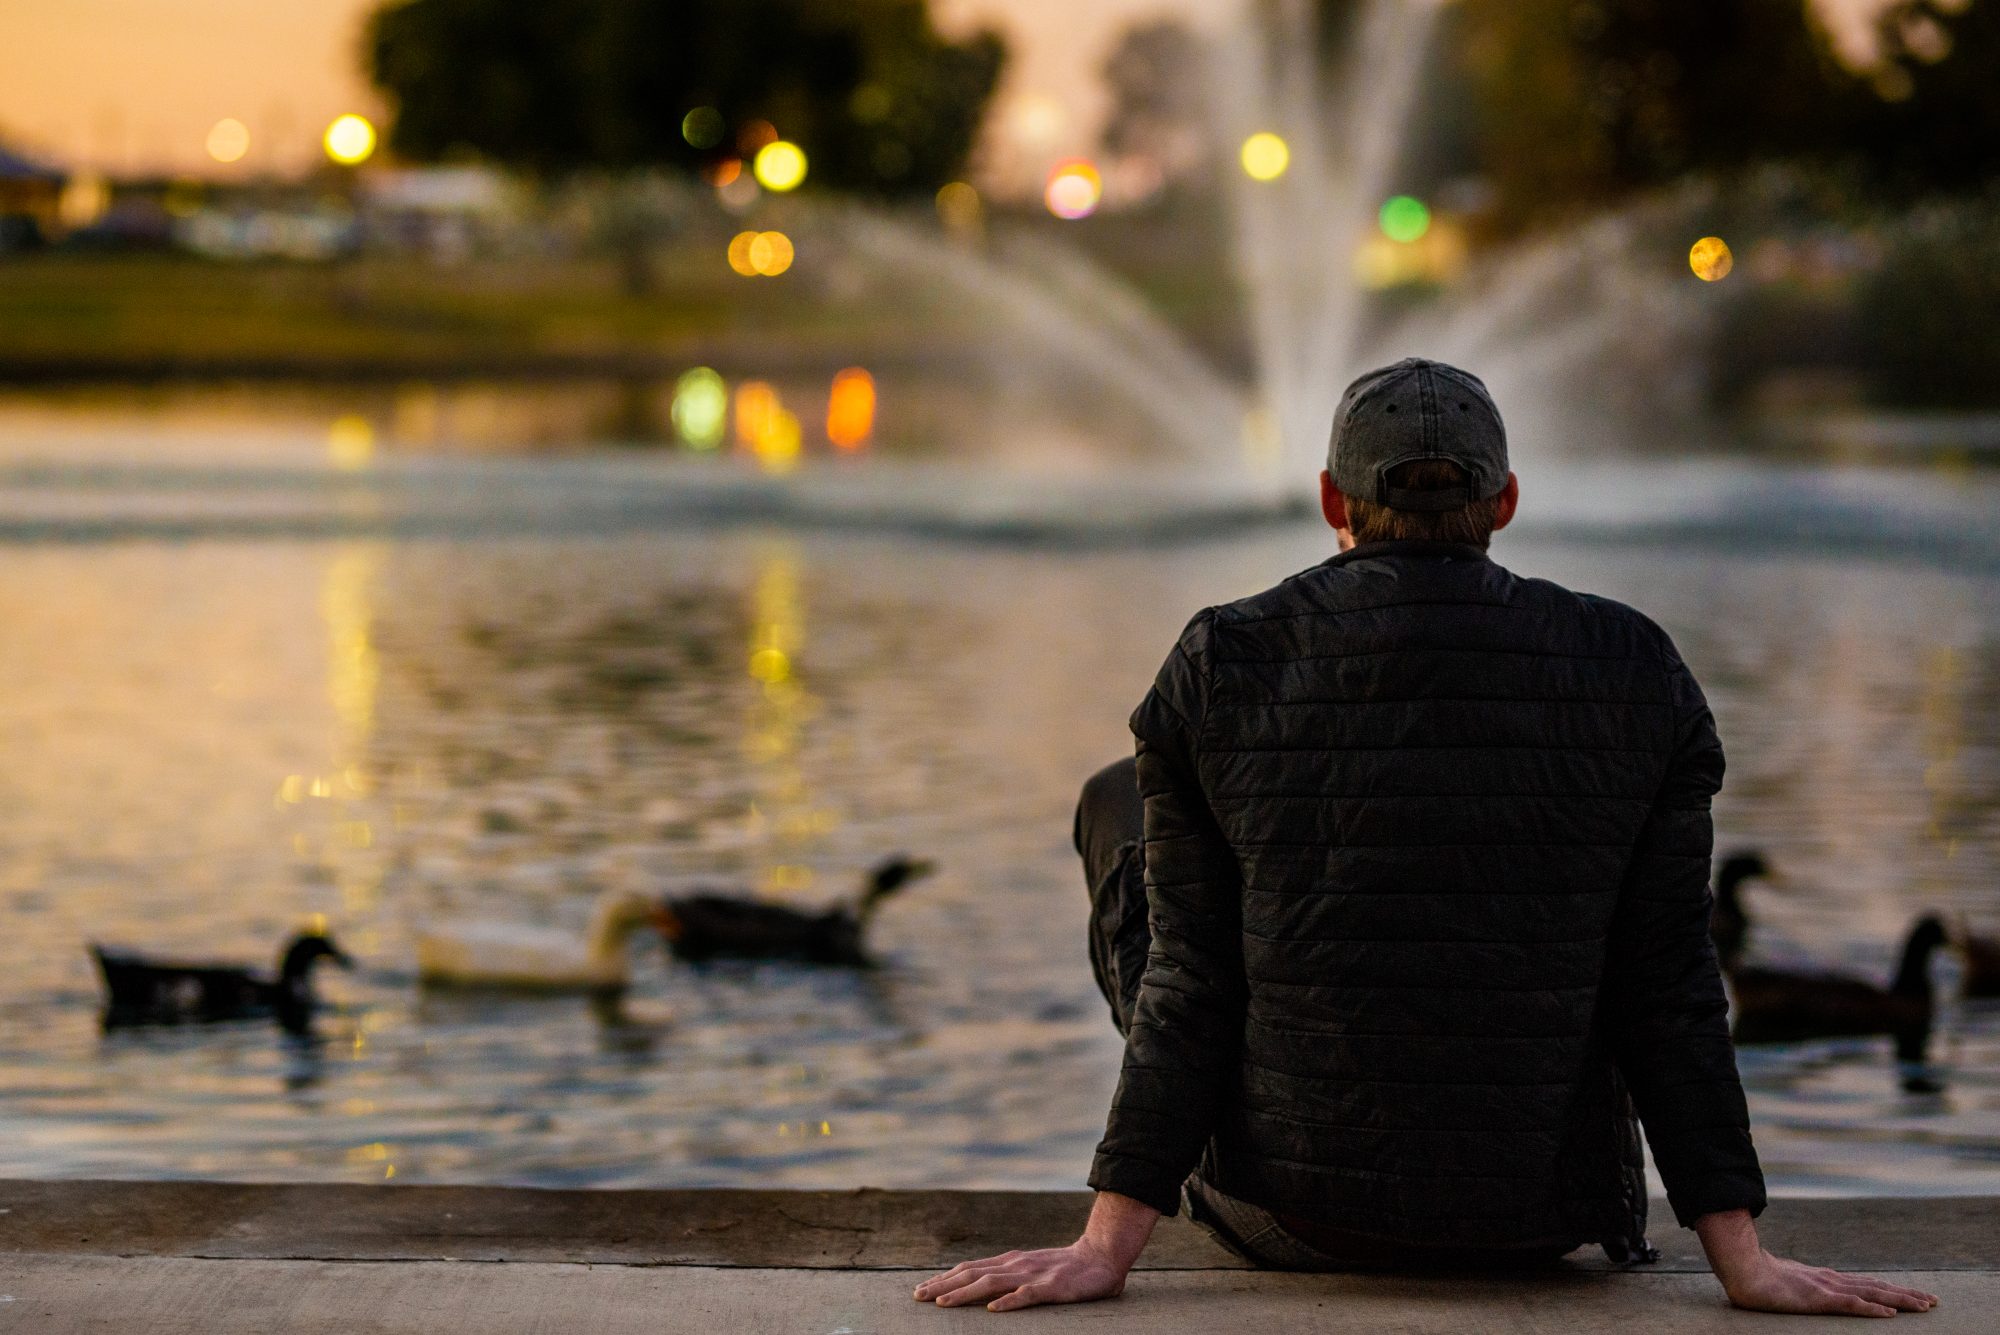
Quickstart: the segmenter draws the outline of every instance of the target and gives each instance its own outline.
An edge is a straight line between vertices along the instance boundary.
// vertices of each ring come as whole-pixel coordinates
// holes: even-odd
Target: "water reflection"
[[[1321,534],[1303,526],[1225,542],[1089,552],[824,533],[787,539],[745,530],[324,543],[294,539],[15,547],[0,578],[1,671],[0,888],[11,936],[0,992],[0,1172],[234,1177],[613,1184],[1075,1186],[1101,1127],[1118,1051],[1083,958],[1081,891],[1066,837],[1074,783],[1129,744],[1123,721],[1191,608],[1254,589],[1325,554]],[[1933,565],[1510,538],[1501,554],[1517,567],[1637,601],[1667,624],[1707,685],[1732,761],[1718,815],[1723,843],[1768,846],[1790,883],[1758,899],[1761,952],[1888,976],[1902,929],[1924,908],[2000,924],[2000,579]],[[684,968],[641,948],[623,1008],[531,998],[419,994],[411,928],[446,914],[582,928],[601,892],[721,886],[817,906],[897,848],[938,858],[943,873],[893,901],[874,926],[878,975],[746,963]],[[1745,1051],[1760,1146],[1780,1190],[2000,1190],[2000,1005],[1950,1002],[1941,1011],[1926,1091],[1905,1089],[1885,1040],[1844,1040]],[[314,911],[364,959],[313,1045],[286,1043],[268,1025],[110,1040],[98,1036],[85,937],[255,958]]]

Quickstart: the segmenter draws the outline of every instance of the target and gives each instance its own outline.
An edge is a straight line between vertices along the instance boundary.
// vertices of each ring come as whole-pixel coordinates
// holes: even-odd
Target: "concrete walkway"
[[[1660,1265],[1622,1272],[1590,1257],[1537,1278],[1300,1276],[1247,1271],[1180,1220],[1163,1227],[1121,1301],[1008,1315],[920,1306],[907,1296],[915,1279],[969,1255],[1070,1240],[1089,1205],[1085,1193],[562,1192],[480,1188],[262,1187],[199,1183],[0,1182],[0,1332],[141,1331],[154,1335],[384,1334],[702,1332],[935,1332],[977,1329],[1131,1331],[1667,1331],[1851,1328],[1847,1322],[1765,1318],[1728,1310],[1686,1235],[1668,1225],[1655,1238],[1669,1253]],[[2000,1199],[1779,1201],[1764,1219],[1770,1245],[1817,1262],[1878,1271],[1941,1294],[1940,1308],[1909,1320],[1931,1335],[2000,1330]]]

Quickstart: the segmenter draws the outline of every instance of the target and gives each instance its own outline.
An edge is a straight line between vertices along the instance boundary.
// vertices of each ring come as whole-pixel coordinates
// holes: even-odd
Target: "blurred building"
[[[0,251],[25,248],[39,244],[54,235],[59,226],[62,197],[67,178],[67,174],[0,145]]]

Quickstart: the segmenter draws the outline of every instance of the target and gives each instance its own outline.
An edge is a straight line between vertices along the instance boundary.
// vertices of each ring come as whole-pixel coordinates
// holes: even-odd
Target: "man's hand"
[[[1121,1295],[1127,1277],[1160,1215],[1136,1200],[1100,1191],[1083,1236],[1068,1247],[1024,1252],[1014,1251],[994,1257],[964,1263],[917,1286],[913,1298],[949,1308],[984,1302],[992,1312],[1008,1311],[1040,1305],[1087,1302]]]
[[[916,1287],[914,1298],[949,1308],[983,1302],[995,1312],[1041,1305],[1085,1302],[1118,1296],[1123,1290],[1127,1273],[1093,1248],[1087,1237],[1067,1247],[1024,1252],[1014,1251],[990,1258],[964,1263]]]
[[[1738,1210],[1702,1216],[1695,1225],[1715,1273],[1733,1306],[1750,1310],[1777,1313],[1894,1317],[1898,1311],[1926,1312],[1937,1304],[1936,1296],[1871,1277],[1848,1274],[1773,1256],[1762,1248],[1748,1211]]]

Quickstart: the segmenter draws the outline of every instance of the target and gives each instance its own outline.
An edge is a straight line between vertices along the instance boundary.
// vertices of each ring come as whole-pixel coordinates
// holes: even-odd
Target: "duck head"
[[[937,864],[929,860],[898,854],[889,858],[877,866],[870,875],[870,888],[876,895],[885,895],[934,873]]]
[[[281,976],[290,979],[304,977],[318,960],[324,958],[344,969],[352,970],[355,961],[324,932],[313,931],[300,934],[290,942],[282,957],[280,969]]]
[[[1717,898],[1732,896],[1742,883],[1755,879],[1776,880],[1776,875],[1760,851],[1753,850],[1740,850],[1727,857],[1718,867],[1715,878]]]
[[[1952,939],[1942,917],[1933,913],[1924,916],[1914,923],[1905,941],[1900,966],[1891,990],[1898,995],[1923,995],[1930,991],[1930,961],[1934,952]]]

